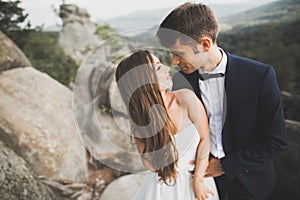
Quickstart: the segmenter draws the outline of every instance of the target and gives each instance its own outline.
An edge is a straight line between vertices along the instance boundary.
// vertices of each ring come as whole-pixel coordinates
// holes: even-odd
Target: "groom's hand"
[[[206,170],[204,178],[205,177],[217,177],[222,175],[226,172],[222,171],[221,163],[219,159],[212,157],[210,157],[208,166]],[[195,160],[191,160],[190,162],[189,160],[189,164],[193,164],[194,165],[196,164]],[[192,173],[193,173],[193,170],[189,171]]]
[[[208,166],[205,173],[205,177],[217,177],[222,175],[225,173],[222,170],[221,163],[219,159],[215,158],[210,158]]]

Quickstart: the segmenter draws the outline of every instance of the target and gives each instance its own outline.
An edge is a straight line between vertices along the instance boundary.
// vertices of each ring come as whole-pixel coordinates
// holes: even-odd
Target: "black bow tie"
[[[203,74],[199,74],[199,79],[203,81],[208,79],[213,78],[223,77],[224,75],[224,73],[215,73],[213,74],[205,73]]]

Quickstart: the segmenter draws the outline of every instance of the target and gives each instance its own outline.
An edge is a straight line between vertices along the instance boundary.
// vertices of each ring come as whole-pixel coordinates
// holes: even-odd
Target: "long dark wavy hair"
[[[168,185],[172,182],[176,183],[176,169],[178,158],[178,153],[174,142],[174,134],[178,131],[172,122],[166,110],[159,86],[157,77],[154,66],[153,59],[150,52],[147,50],[139,50],[121,61],[118,66],[116,72],[116,78],[119,90],[128,110],[132,123],[131,129],[132,137],[142,143],[144,147],[143,151],[141,155],[143,159],[147,161],[158,174],[161,180]]]

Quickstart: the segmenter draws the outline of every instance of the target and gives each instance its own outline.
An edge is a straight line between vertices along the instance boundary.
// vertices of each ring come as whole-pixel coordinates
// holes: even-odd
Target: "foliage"
[[[56,43],[58,36],[58,32],[45,32],[39,31],[32,30],[28,31],[15,31],[9,32],[9,36],[16,43],[29,59],[34,67],[39,70],[48,74],[63,84],[67,86],[73,81],[77,70],[79,66],[78,65],[75,60],[68,56],[60,49],[56,48]]]
[[[241,56],[243,56],[257,60],[272,65],[275,69],[277,76],[279,86],[281,90],[285,90],[294,93],[300,94],[300,36],[299,32],[300,28],[300,20],[293,21],[295,22],[280,24],[272,24],[244,29],[229,33],[221,33],[219,37],[219,45],[223,48],[231,53]]]
[[[104,105],[102,105],[101,104],[100,109],[102,113],[110,114],[111,116],[112,112],[112,108],[108,107]]]
[[[56,47],[56,42],[58,37],[58,33],[50,32],[42,32],[40,28],[31,29],[29,22],[26,27],[22,28],[18,25],[23,22],[24,22],[28,15],[24,13],[24,9],[18,6],[22,2],[19,0],[11,0],[7,1],[3,0],[0,0],[0,30],[13,40],[25,54],[29,59],[34,67],[39,70],[48,74],[55,79],[68,86],[73,80],[76,72],[79,66],[71,57],[66,55],[62,50]]]
[[[115,51],[119,50],[122,46],[122,40],[119,34],[107,24],[103,24],[105,25],[98,25],[96,29],[95,34],[100,36],[104,41],[105,39],[105,43],[111,46],[112,50],[110,51]]]
[[[103,25],[98,25],[95,32],[96,35],[100,35],[101,36],[103,40],[105,40],[112,36],[113,35],[117,34],[116,33],[110,26],[111,25],[105,24]]]
[[[19,6],[20,0],[10,1],[12,0],[8,1],[0,0],[0,30],[5,33],[12,30],[21,30],[20,26],[18,25],[23,22],[24,22],[28,15],[24,13],[24,9],[20,7]],[[27,26],[30,27],[30,25],[28,22]]]

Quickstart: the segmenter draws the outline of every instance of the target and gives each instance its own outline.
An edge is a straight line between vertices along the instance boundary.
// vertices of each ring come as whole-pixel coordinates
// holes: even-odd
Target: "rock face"
[[[98,112],[97,111],[96,116],[98,121],[99,139],[101,145],[95,146],[95,156],[103,163],[111,168],[126,172],[135,172],[144,171],[145,168],[140,159],[135,143],[130,140],[129,122],[126,118],[116,116],[113,118],[109,115]]]
[[[132,175],[121,176],[123,177],[117,179],[110,184],[109,185],[101,195],[99,200],[112,200],[110,199],[118,200],[131,199],[135,193],[141,185],[144,179],[145,175],[146,174],[130,174]]]
[[[87,179],[87,170],[86,151],[79,139],[73,119],[72,106],[72,92],[64,86],[47,75],[38,71],[31,67],[13,69],[0,73],[0,139],[3,141],[28,163],[37,175],[41,175],[48,179],[65,179],[73,181],[81,181]]]
[[[89,20],[90,16],[88,12],[84,9],[78,7],[78,6],[71,4],[63,4],[60,8],[60,16],[63,22],[63,26],[62,30],[59,34],[58,42],[58,46],[62,48],[66,53],[75,59],[80,63],[89,52],[100,44],[101,40],[102,39],[94,34],[96,30],[96,24]]]
[[[34,199],[45,200],[52,199],[48,193],[46,186],[36,177],[28,167],[24,160],[16,154],[2,142],[0,140],[0,194],[1,200],[7,200],[30,199]]]
[[[0,31],[0,71],[2,71],[14,68],[21,67],[31,66],[31,64],[30,62],[21,50],[15,45],[13,41],[12,41],[4,34]]]
[[[117,36],[106,39],[103,43],[93,50],[89,54],[82,62],[77,74],[73,87],[74,94],[73,96],[74,114],[77,124],[80,129],[82,138],[87,148],[95,158],[99,159],[104,164],[115,169],[128,172],[139,171],[143,168],[138,155],[136,153],[136,145],[130,142],[130,137],[124,133],[123,129],[128,129],[129,125],[124,116],[122,108],[122,100],[119,94],[116,92],[115,69],[121,58],[128,55],[132,50],[143,46],[141,43]],[[118,111],[119,116],[111,116],[112,109]]]
[[[300,158],[299,154],[300,150],[299,142],[300,140],[300,122],[288,120],[286,120],[287,129],[288,133],[288,149],[279,156],[274,162],[277,173],[277,178],[275,187],[272,196],[269,200],[295,199],[300,199],[300,193],[299,189],[300,181],[300,172],[299,168]]]
[[[284,113],[287,120],[288,119],[296,121],[300,121],[300,114],[299,116],[300,110],[300,97],[299,95],[295,95],[285,91],[282,91],[281,94],[283,102]]]

